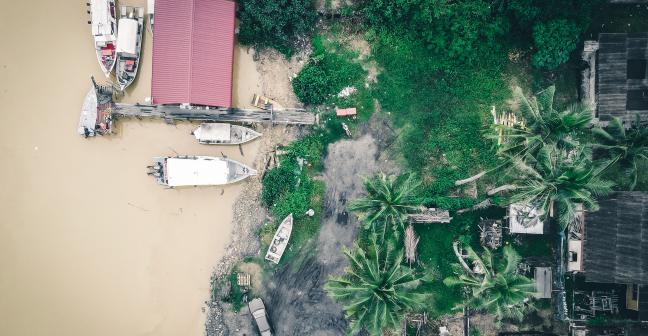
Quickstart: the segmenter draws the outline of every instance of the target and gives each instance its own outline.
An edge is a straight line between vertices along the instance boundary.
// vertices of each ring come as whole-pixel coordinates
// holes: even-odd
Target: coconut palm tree
[[[496,125],[501,131],[506,140],[499,152],[511,156],[519,156],[523,157],[528,154],[533,155],[546,144],[555,145],[558,149],[570,150],[575,148],[579,145],[578,136],[588,128],[593,116],[592,110],[589,106],[581,104],[575,104],[562,111],[558,111],[554,107],[555,86],[551,86],[532,97],[527,99],[521,88],[517,87],[513,89],[514,98],[518,106],[521,122],[513,125]]]
[[[418,287],[420,283],[425,277],[418,275],[410,268],[403,265],[403,252],[395,249],[392,240],[379,246],[376,235],[372,235],[367,251],[356,244],[352,250],[345,249],[344,253],[347,257],[350,265],[346,270],[344,275],[330,278],[324,287],[331,297],[335,300],[343,303],[347,318],[350,322],[351,332],[355,334],[364,329],[371,335],[382,335],[383,330],[392,330],[400,327],[404,313],[421,309],[429,299],[429,294],[424,294]]]
[[[486,248],[480,257],[470,246],[465,248],[468,254],[467,259],[476,266],[477,271],[464,270],[462,274],[444,279],[444,283],[448,286],[464,286],[470,291],[464,306],[494,314],[499,322],[503,319],[508,318],[522,320],[524,313],[534,308],[531,301],[536,290],[534,282],[525,276],[518,273],[518,266],[521,260],[519,254],[510,246],[505,246],[503,250],[503,259],[495,261],[492,252]],[[459,263],[466,264],[461,258]]]
[[[397,177],[393,175],[387,175],[381,173],[376,176],[363,180],[367,195],[355,200],[349,204],[348,210],[360,213],[360,217],[364,222],[366,228],[374,228],[376,232],[381,232],[383,240],[389,226],[398,232],[402,232],[407,219],[407,215],[418,210],[419,205],[415,198],[415,191],[420,186],[420,182],[412,173],[405,176]]]
[[[592,162],[590,153],[583,149],[572,150],[568,152],[546,144],[534,155],[527,155],[525,160],[518,157],[512,159],[514,170],[514,181],[515,191],[511,198],[512,202],[536,205],[541,217],[554,216],[554,205],[558,212],[558,218],[563,230],[572,223],[576,217],[577,205],[582,204],[587,210],[594,211],[598,210],[597,197],[609,194],[612,190],[613,183],[601,178],[602,172],[611,164],[607,162],[598,166]]]
[[[633,191],[636,186],[638,175],[638,167],[648,162],[648,128],[642,127],[639,114],[628,130],[624,126],[623,121],[619,118],[613,118],[605,128],[597,127],[592,130],[594,137],[597,142],[594,147],[606,150],[609,158],[619,165],[621,169],[629,179],[628,189]]]

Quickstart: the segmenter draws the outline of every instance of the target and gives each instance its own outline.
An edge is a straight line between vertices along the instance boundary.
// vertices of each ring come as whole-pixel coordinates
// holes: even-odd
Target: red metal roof
[[[153,48],[152,99],[154,104],[175,104],[188,103],[199,105],[231,107],[234,41],[235,19],[235,3],[227,0],[155,0],[155,27]]]

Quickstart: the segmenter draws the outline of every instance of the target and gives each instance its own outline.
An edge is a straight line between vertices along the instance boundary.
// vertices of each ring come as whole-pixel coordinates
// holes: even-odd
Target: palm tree
[[[388,226],[392,226],[395,231],[399,232],[404,230],[404,224],[407,219],[407,215],[418,210],[418,204],[415,198],[415,191],[420,186],[420,182],[412,173],[405,176],[397,177],[393,175],[388,176],[382,173],[374,177],[365,179],[364,183],[367,193],[367,195],[351,202],[348,207],[349,211],[359,212],[365,224],[365,228],[374,228],[376,232],[381,232],[384,239]]]
[[[619,118],[615,118],[610,121],[607,127],[603,128],[599,127],[593,129],[592,132],[598,143],[594,144],[595,147],[605,149],[611,159],[619,165],[621,169],[630,180],[628,186],[628,190],[634,190],[637,184],[638,172],[640,164],[648,162],[648,128],[642,127],[640,121],[640,117],[638,114],[635,121],[627,131],[624,126],[623,121]]]
[[[332,298],[343,303],[347,318],[350,322],[351,332],[355,334],[364,329],[372,335],[382,335],[382,330],[392,330],[400,327],[404,313],[423,308],[429,298],[429,294],[423,294],[418,287],[420,283],[425,277],[418,275],[411,269],[403,266],[403,252],[395,249],[391,240],[379,247],[376,236],[372,234],[368,252],[361,248],[356,244],[353,250],[344,249],[344,253],[348,258],[350,265],[345,271],[344,275],[330,278],[324,287]]]
[[[523,157],[528,154],[533,155],[546,144],[554,145],[560,149],[569,150],[576,148],[579,144],[578,135],[589,127],[593,116],[592,110],[589,106],[581,104],[575,104],[562,111],[558,111],[553,107],[555,91],[555,86],[551,86],[528,99],[519,87],[514,88],[513,93],[518,106],[522,122],[514,125],[496,125],[502,132],[506,139],[506,143],[500,148],[500,152],[509,156],[519,156]]]
[[[525,312],[534,308],[530,300],[534,295],[536,290],[534,282],[528,278],[518,273],[517,269],[521,259],[518,253],[510,246],[504,246],[502,260],[494,261],[490,249],[485,249],[480,258],[471,247],[467,247],[468,259],[476,265],[479,271],[475,272],[464,270],[462,274],[444,279],[444,283],[448,286],[465,286],[469,291],[469,296],[464,304],[467,307],[487,312],[495,315],[499,323],[504,318],[509,318],[521,321]],[[465,264],[464,260],[460,259],[461,263]]]
[[[581,204],[590,211],[598,210],[597,197],[606,195],[612,191],[613,182],[601,179],[602,172],[609,166],[609,162],[597,167],[590,158],[590,153],[583,149],[574,150],[567,152],[550,145],[544,145],[534,156],[528,155],[525,160],[519,158],[512,158],[514,170],[514,180],[515,192],[511,198],[511,202],[516,202],[535,205],[542,216],[553,216],[554,205],[558,211],[559,222],[564,230],[576,219],[577,204]]]

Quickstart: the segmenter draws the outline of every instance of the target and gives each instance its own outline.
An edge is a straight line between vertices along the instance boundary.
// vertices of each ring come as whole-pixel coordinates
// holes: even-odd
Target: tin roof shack
[[[152,98],[154,104],[186,104],[222,107],[231,107],[235,20],[235,3],[227,0],[155,0],[155,38],[153,43]]]
[[[584,282],[576,286],[575,293],[585,293],[585,299],[595,311],[621,314],[623,317],[648,322],[648,192],[618,192],[600,201],[600,210],[586,214],[582,247],[583,262],[582,267]]]
[[[643,121],[648,120],[648,71],[647,67],[648,55],[648,33],[604,33],[599,35],[598,48],[596,58],[596,101],[597,107],[596,111],[598,119],[604,123],[618,116],[628,122],[634,120],[636,114],[640,115]]]

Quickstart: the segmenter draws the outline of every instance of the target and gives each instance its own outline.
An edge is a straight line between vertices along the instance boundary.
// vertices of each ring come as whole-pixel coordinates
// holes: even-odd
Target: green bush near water
[[[295,221],[291,238],[286,255],[286,259],[290,258],[308,241],[316,235],[319,229],[321,215],[325,189],[324,183],[313,178],[315,174],[322,170],[328,144],[339,140],[344,133],[339,120],[324,116],[324,124],[320,127],[315,128],[311,133],[283,148],[286,154],[280,158],[280,166],[268,171],[262,182],[262,202],[271,212],[277,224],[292,212]],[[305,213],[312,208],[316,214],[312,217],[308,217]],[[300,169],[298,158],[304,160]]]
[[[238,39],[242,44],[253,45],[263,48],[274,48],[286,56],[291,56],[300,38],[308,37],[314,28],[317,15],[311,0],[239,0],[237,13],[240,21]]]
[[[292,82],[293,90],[302,103],[310,105],[319,105],[325,103],[331,96],[336,94],[341,91],[344,87],[351,86],[360,86],[365,75],[365,72],[360,64],[350,61],[354,58],[349,53],[339,46],[332,44],[325,45],[324,40],[320,36],[313,38],[313,52],[307,65],[302,69],[298,75]]]

